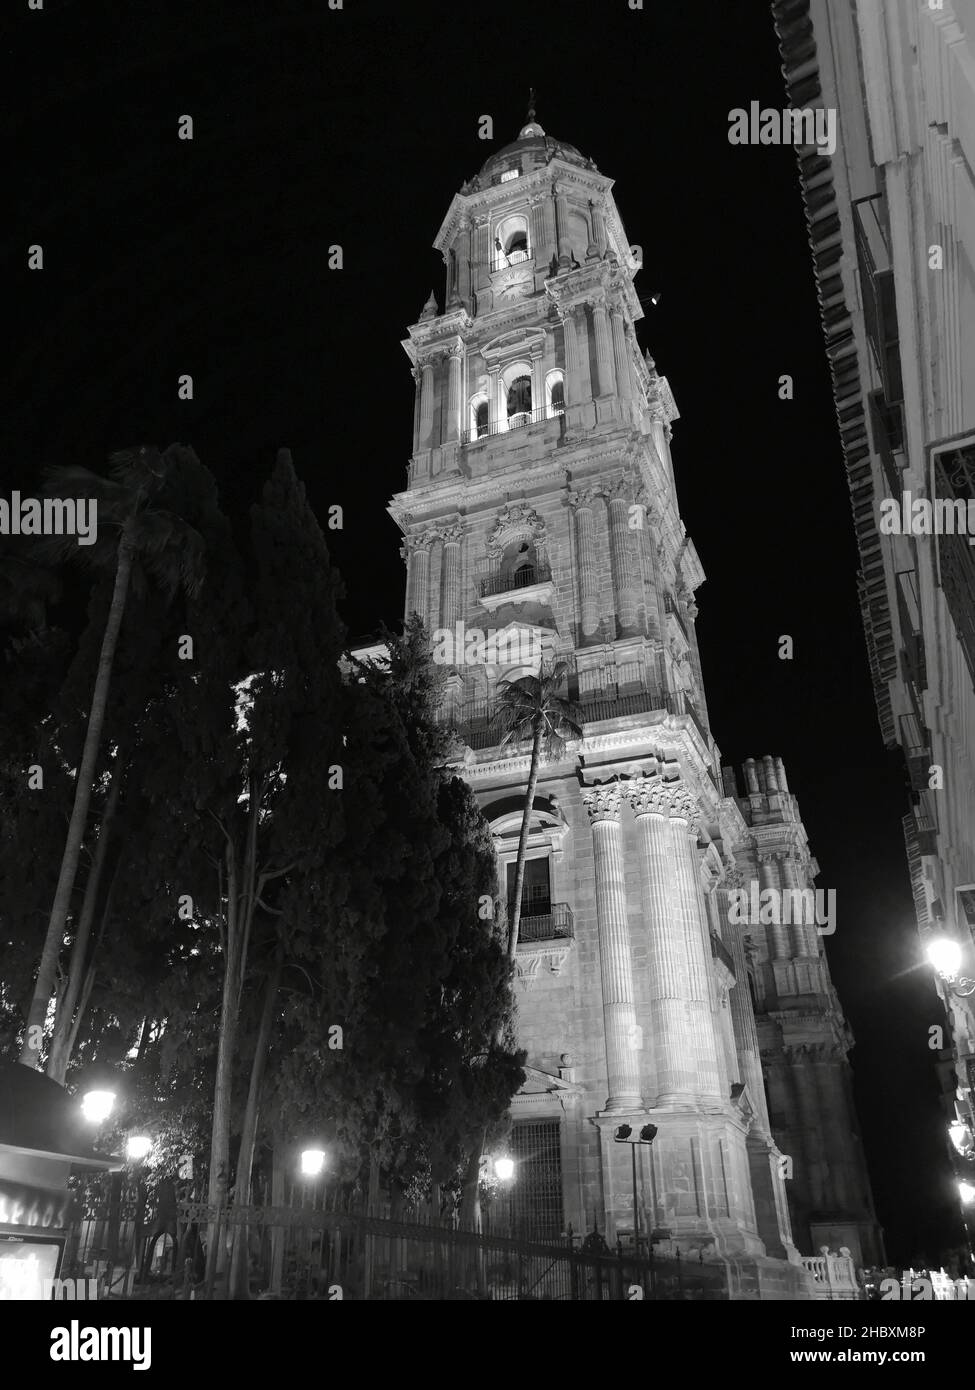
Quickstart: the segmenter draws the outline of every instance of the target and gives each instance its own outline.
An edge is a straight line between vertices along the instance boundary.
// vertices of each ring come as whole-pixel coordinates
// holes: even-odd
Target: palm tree
[[[542,757],[549,761],[558,759],[564,753],[566,738],[582,736],[578,705],[562,694],[568,667],[564,661],[556,661],[549,670],[542,664],[537,677],[524,677],[505,685],[498,698],[495,720],[504,731],[501,748],[531,741],[532,755],[516,858],[514,893],[508,939],[508,960],[514,962],[517,950],[527,845],[532,810]]]
[[[102,641],[65,845],[19,1061],[30,1068],[39,1068],[44,1027],[55,982],[85,832],[105,718],[114,657],[130,587],[138,590],[148,575],[171,597],[181,588],[194,595],[202,584],[203,544],[201,535],[175,514],[156,504],[165,484],[168,471],[166,459],[155,449],[143,447],[112,454],[108,478],[75,465],[52,470],[46,489],[47,496],[91,499],[97,503],[97,538],[92,545],[79,546],[73,536],[50,537],[46,547],[61,558],[71,558],[114,573],[113,593]]]

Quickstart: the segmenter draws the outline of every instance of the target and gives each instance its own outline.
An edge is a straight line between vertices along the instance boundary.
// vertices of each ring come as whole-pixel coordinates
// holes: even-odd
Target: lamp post
[[[951,937],[943,936],[930,941],[926,947],[926,955],[929,963],[941,978],[951,993],[958,997],[967,998],[975,993],[975,980],[961,975],[962,951],[960,944]]]
[[[133,1166],[136,1186],[133,1231],[132,1264],[133,1278],[138,1279],[142,1269],[142,1243],[145,1224],[145,1210],[147,1198],[147,1192],[144,1174],[144,1165],[153,1147],[153,1140],[145,1134],[133,1134],[128,1136],[125,1147],[126,1160]]]
[[[614,1141],[631,1145],[632,1184],[634,1221],[634,1242],[636,1254],[639,1255],[640,1247],[640,1223],[637,1196],[637,1172],[636,1155],[637,1145],[651,1146],[657,1133],[657,1126],[648,1123],[642,1127],[638,1136],[634,1136],[632,1126],[623,1123],[614,1131]]]

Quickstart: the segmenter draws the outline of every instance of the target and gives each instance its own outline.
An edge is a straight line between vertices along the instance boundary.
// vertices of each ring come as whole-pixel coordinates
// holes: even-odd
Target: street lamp
[[[509,1157],[503,1156],[494,1159],[494,1169],[496,1177],[503,1182],[509,1181],[513,1178],[515,1165],[513,1160]]]
[[[959,1180],[958,1185],[958,1190],[962,1203],[967,1206],[975,1202],[975,1185],[972,1184],[965,1180]]]
[[[927,944],[926,953],[928,961],[945,983],[952,993],[959,997],[968,997],[975,993],[975,980],[960,976],[962,960],[962,951],[958,942],[949,937],[938,937]]]
[[[100,1124],[107,1120],[114,1108],[117,1096],[115,1092],[108,1090],[93,1090],[84,1093],[81,1102],[81,1108],[84,1118],[91,1123]]]
[[[640,1229],[639,1212],[637,1198],[637,1181],[636,1148],[638,1144],[651,1145],[657,1133],[657,1126],[648,1123],[642,1127],[638,1136],[634,1136],[632,1126],[623,1123],[614,1131],[614,1141],[618,1143],[628,1143],[631,1147],[632,1183],[634,1222],[634,1240],[636,1252],[639,1256]]]
[[[144,1161],[152,1150],[152,1139],[145,1135],[132,1135],[127,1138],[125,1151],[127,1160],[133,1163],[138,1163]]]
[[[958,1119],[956,1119],[949,1124],[949,1136],[958,1154],[964,1157],[971,1156],[973,1149],[973,1137],[968,1125]]]
[[[300,1170],[302,1175],[306,1177],[317,1177],[323,1172],[326,1160],[326,1154],[322,1149],[304,1149],[300,1156]]]

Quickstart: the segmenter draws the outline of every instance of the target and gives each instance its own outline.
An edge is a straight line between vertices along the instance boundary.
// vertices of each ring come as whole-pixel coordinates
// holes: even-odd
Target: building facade
[[[417,386],[409,483],[389,507],[404,533],[407,614],[420,613],[447,674],[444,715],[457,730],[457,768],[472,786],[495,835],[502,883],[510,896],[530,763],[528,748],[501,748],[490,720],[499,685],[561,660],[566,666],[566,694],[579,703],[582,737],[570,739],[559,762],[543,762],[532,809],[517,961],[519,1042],[528,1052],[528,1080],[512,1106],[512,1154],[518,1161],[510,1209],[523,1228],[539,1235],[596,1229],[611,1241],[652,1237],[659,1252],[724,1259],[738,1297],[805,1297],[812,1289],[800,1255],[847,1246],[860,1264],[879,1258],[879,1239],[851,1102],[847,1053],[852,1042],[830,980],[821,931],[809,911],[817,869],[780,759],[749,760],[739,772],[723,765],[710,728],[695,627],[696,592],[705,576],[679,511],[670,443],[678,411],[668,383],[637,345],[639,249],[628,243],[607,177],[573,146],[550,139],[533,118],[453,199],[435,242],[447,266],[443,309],[432,293],[405,343]]]
[[[777,0],[773,7],[791,105],[837,111],[837,150],[828,160],[812,149],[799,150],[800,174],[860,554],[859,586],[873,685],[884,743],[903,753],[906,783],[904,833],[920,938],[918,960],[930,959],[946,1014],[916,1044],[935,1049],[946,1104],[945,1139],[956,1167],[971,1234],[975,1199],[973,1100],[975,1081],[975,418],[975,2],[968,0]]]

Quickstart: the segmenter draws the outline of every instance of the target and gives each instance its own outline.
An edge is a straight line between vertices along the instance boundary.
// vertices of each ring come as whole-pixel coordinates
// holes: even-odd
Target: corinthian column
[[[568,236],[568,217],[566,200],[564,194],[564,187],[553,182],[552,191],[555,204],[557,231],[558,261],[560,270],[571,268],[571,246]]]
[[[452,630],[460,617],[461,559],[462,527],[458,525],[450,525],[441,529],[443,542],[440,594],[440,625]]]
[[[722,1100],[727,1098],[727,1078],[723,1076],[712,1004],[710,932],[704,917],[699,887],[699,870],[696,849],[697,834],[693,824],[697,810],[693,795],[679,782],[671,785],[670,827],[675,864],[676,922],[684,934],[688,968],[686,1046],[690,1048],[697,1064],[696,1093]]]
[[[629,493],[625,480],[621,480],[610,489],[608,506],[609,522],[610,555],[614,597],[614,607],[621,635],[629,635],[637,629],[637,587],[635,579],[629,524]]]
[[[461,348],[454,347],[449,350],[448,365],[447,428],[446,433],[446,442],[455,442],[460,438],[461,392]]]
[[[641,777],[622,784],[635,816],[643,862],[644,915],[648,936],[649,1009],[657,1106],[686,1103],[694,1100],[695,1084],[687,1042],[686,1000],[688,991],[688,956],[675,902],[675,866],[669,820],[670,798],[658,778]]]
[[[629,362],[629,354],[626,341],[624,316],[620,304],[612,304],[610,312],[613,347],[618,392],[621,399],[628,401],[632,398],[631,372]]]
[[[781,905],[781,890],[777,864],[775,854],[759,854],[758,861],[760,888],[762,892],[769,889],[774,891],[773,903],[777,900]],[[790,956],[790,946],[787,927],[783,924],[773,920],[769,929],[772,958],[776,960],[788,960]],[[773,915],[781,918],[780,910]]]
[[[582,796],[590,818],[593,836],[597,919],[609,1093],[605,1107],[607,1111],[626,1111],[642,1107],[639,1060],[642,1042],[636,1023],[631,959],[626,907],[620,819],[621,793],[618,783],[584,790]]]
[[[592,400],[594,393],[591,379],[588,324],[584,305],[574,305],[571,311],[575,325],[577,348],[578,400],[584,403]]]
[[[577,341],[575,324],[570,309],[560,310],[559,314],[563,330],[565,362],[564,385],[565,406],[577,404],[581,399],[579,380],[579,349]]]
[[[409,553],[406,610],[405,616],[407,620],[414,611],[420,616],[424,623],[428,623],[429,601],[429,576],[431,533],[423,533],[407,539],[406,544]]]
[[[421,450],[431,449],[432,444],[434,382],[434,369],[431,361],[425,361],[421,367],[421,395],[419,437],[418,446]]]
[[[595,335],[598,375],[598,393],[600,397],[611,396],[614,390],[614,366],[609,321],[605,300],[601,298],[594,301],[592,307]]]
[[[580,610],[580,628],[583,641],[591,640],[598,636],[600,624],[599,603],[600,592],[598,575],[593,492],[587,491],[582,493],[570,493],[569,500],[575,511],[576,547]]]

